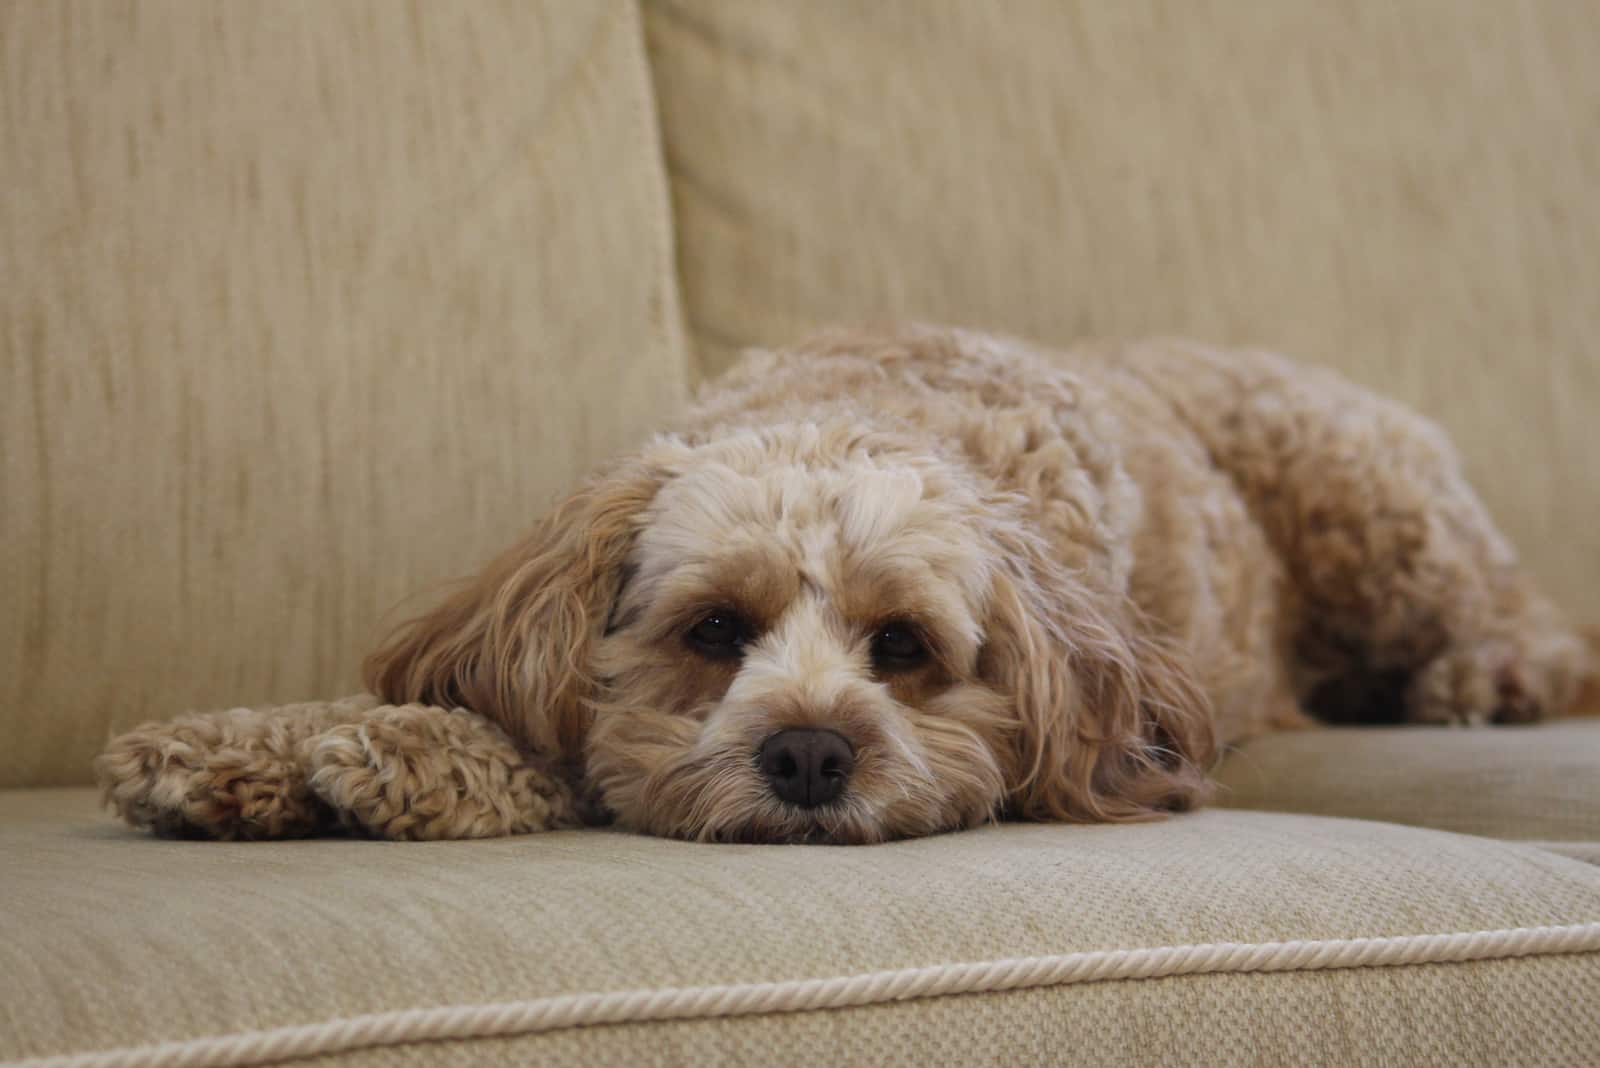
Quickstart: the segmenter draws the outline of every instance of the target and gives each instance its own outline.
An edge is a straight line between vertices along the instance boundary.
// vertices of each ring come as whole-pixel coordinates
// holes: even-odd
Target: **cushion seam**
[[[968,993],[993,992],[1112,980],[1155,979],[1182,975],[1339,970],[1557,955],[1600,953],[1599,920],[1580,924],[1387,937],[1247,943],[1202,943],[1151,948],[1100,950],[897,969],[822,978],[558,995],[511,1001],[382,1011],[306,1024],[0,1063],[0,1068],[134,1068],[180,1063],[186,1066],[243,1066],[422,1041],[527,1035],[605,1024],[728,1017],[844,1008]]]

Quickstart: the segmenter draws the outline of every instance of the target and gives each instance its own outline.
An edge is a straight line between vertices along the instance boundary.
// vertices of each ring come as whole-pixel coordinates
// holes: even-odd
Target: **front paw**
[[[1545,704],[1527,668],[1510,643],[1487,641],[1450,648],[1420,669],[1409,685],[1406,703],[1408,720],[1414,723],[1468,725],[1530,723],[1544,718]]]
[[[526,761],[503,732],[472,712],[419,705],[378,708],[361,721],[336,727],[312,741],[309,752],[310,788],[347,826],[377,837],[410,840],[477,838],[526,833],[574,823],[569,792],[560,784]]]
[[[292,740],[262,721],[258,712],[244,708],[147,724],[114,738],[93,764],[104,800],[129,824],[169,837],[228,839],[258,839],[300,836],[313,833],[327,823],[327,814],[310,790]]]

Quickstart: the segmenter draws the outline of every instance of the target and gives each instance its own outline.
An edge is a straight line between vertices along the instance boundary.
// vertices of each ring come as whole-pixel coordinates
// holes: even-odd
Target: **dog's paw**
[[[167,722],[149,723],[114,738],[93,764],[104,800],[128,823],[165,836],[224,839],[253,839],[291,837],[313,833],[328,822],[326,813],[309,789],[292,736],[248,708],[186,717]]]
[[[1409,683],[1406,700],[1407,719],[1412,723],[1458,725],[1535,723],[1546,715],[1545,703],[1531,674],[1513,646],[1507,642],[1488,641],[1451,647],[1423,667]]]
[[[410,840],[477,838],[525,833],[575,824],[571,794],[563,784],[526,761],[502,731],[471,712],[418,705],[380,707],[358,722],[337,726],[309,744],[310,789],[349,827],[377,837]]]

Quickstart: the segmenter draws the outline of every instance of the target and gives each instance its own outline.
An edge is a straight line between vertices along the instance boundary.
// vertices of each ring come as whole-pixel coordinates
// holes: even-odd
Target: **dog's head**
[[[1072,820],[1134,819],[1191,804],[1201,795],[1213,740],[1203,700],[1169,650],[1146,636],[1125,597],[1084,569],[1068,570],[1029,523],[1025,501],[997,490],[960,462],[890,435],[842,425],[794,424],[690,439],[667,437],[601,475],[445,605],[406,626],[368,662],[368,683],[384,699],[468,707],[498,722],[527,748],[571,759],[624,826],[659,834],[713,840],[867,842],[971,826],[1001,815]]]

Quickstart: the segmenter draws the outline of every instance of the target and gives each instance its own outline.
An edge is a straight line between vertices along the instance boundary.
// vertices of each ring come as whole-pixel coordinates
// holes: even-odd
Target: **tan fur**
[[[600,474],[455,596],[399,631],[367,664],[368,684],[386,704],[198,717],[143,728],[113,743],[98,765],[109,800],[134,824],[226,837],[309,833],[335,822],[386,837],[460,837],[568,826],[609,815],[629,829],[699,839],[860,842],[933,833],[1002,818],[1129,821],[1203,803],[1219,748],[1272,728],[1307,726],[1309,709],[1337,718],[1386,713],[1411,722],[1517,722],[1568,711],[1590,671],[1587,646],[1528,581],[1464,480],[1444,435],[1417,415],[1328,374],[1261,353],[1223,353],[1173,341],[1045,354],[1013,339],[915,327],[825,336],[785,353],[755,353],[709,389],[679,425]],[[841,797],[814,810],[781,802],[756,768],[763,740],[790,727],[825,727],[850,741],[856,766]],[[750,621],[750,639],[736,659],[708,660],[685,637],[708,614],[732,612]],[[889,624],[915,628],[933,655],[910,669],[873,666],[872,636]]]
[[[348,827],[378,838],[423,840],[493,837],[577,825],[579,821],[570,791],[560,778],[523,755],[504,733],[473,712],[420,705],[376,707],[359,721],[336,726],[313,740],[306,753],[310,790]]]
[[[333,726],[359,721],[379,703],[364,695],[339,702],[302,704],[265,709],[242,708],[145,724],[115,738],[95,760],[95,770],[105,801],[130,823],[170,836],[239,839],[294,837],[317,833],[333,824],[333,815],[319,804],[309,786],[305,748]]]

